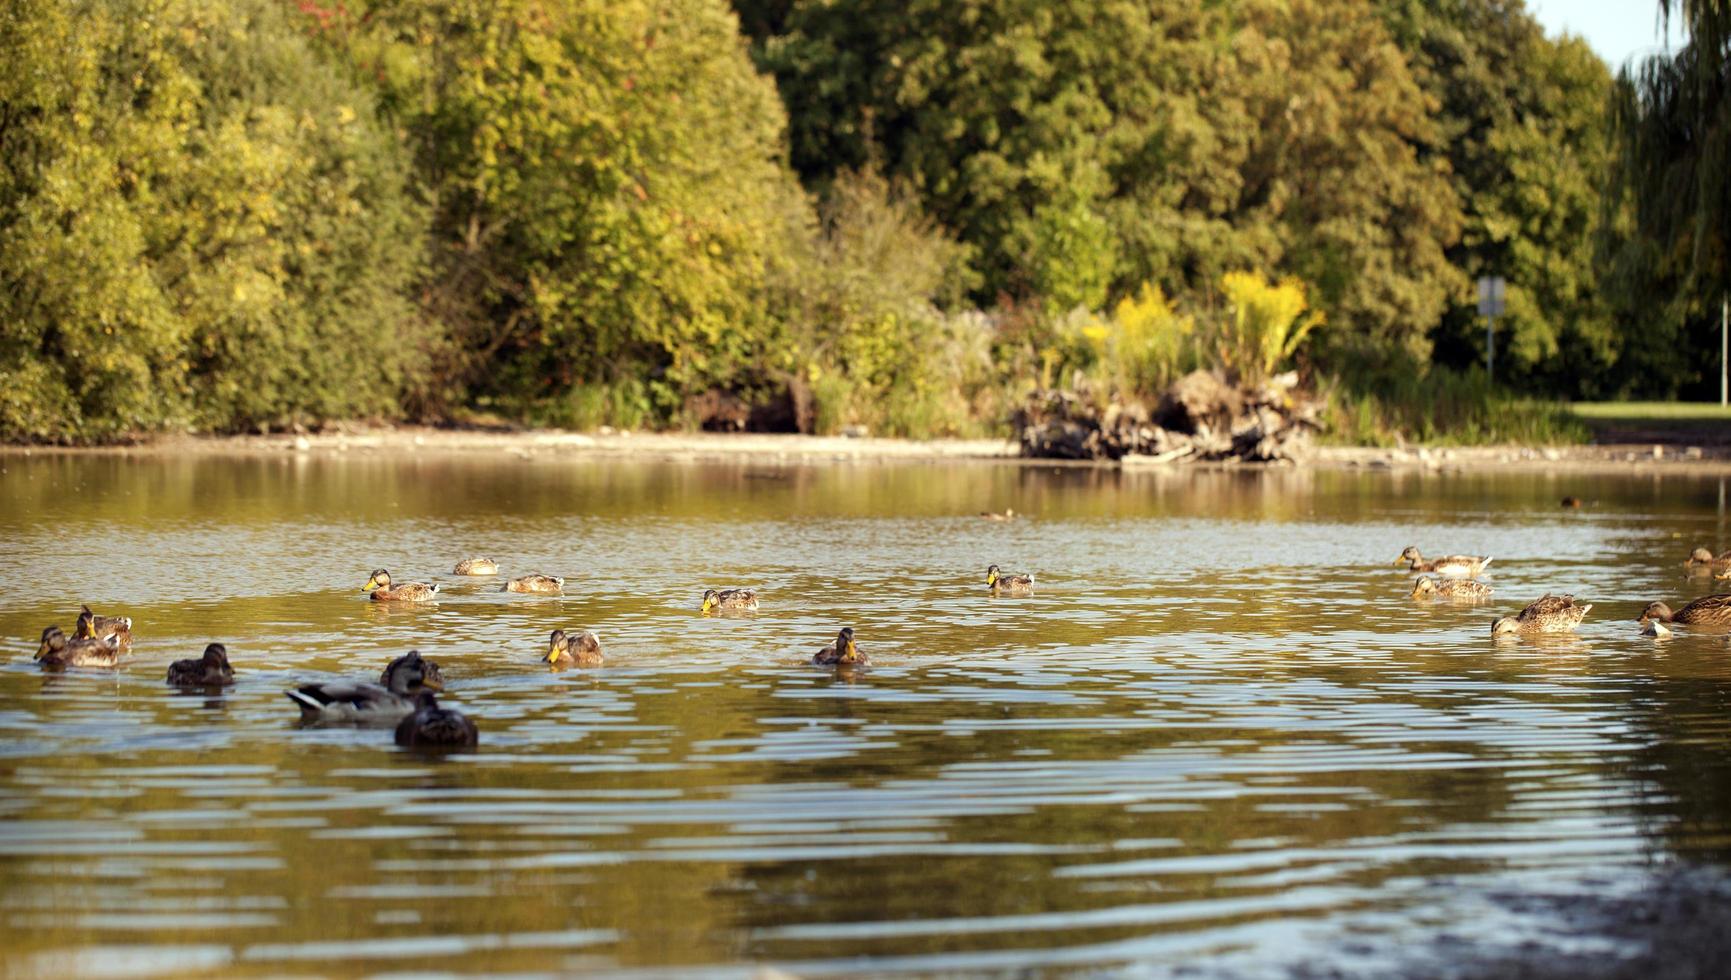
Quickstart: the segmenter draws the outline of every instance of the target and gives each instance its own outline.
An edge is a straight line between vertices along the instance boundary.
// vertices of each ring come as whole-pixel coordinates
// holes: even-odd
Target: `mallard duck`
[[[547,663],[560,667],[576,666],[585,667],[600,666],[603,661],[603,655],[597,634],[587,630],[570,633],[556,628],[550,635],[547,653],[543,659]]]
[[[1731,572],[1731,549],[1716,556],[1705,547],[1696,547],[1684,563],[1689,572],[1708,573]]]
[[[397,724],[394,737],[397,745],[414,748],[456,748],[475,747],[478,741],[478,730],[475,724],[458,710],[440,707],[432,691],[423,689],[416,694],[412,703],[412,711]]]
[[[105,638],[85,637],[68,638],[58,626],[50,626],[43,631],[35,659],[44,666],[53,668],[74,667],[115,667],[119,662],[121,651],[118,637],[111,635]]]
[[[123,653],[130,650],[132,638],[131,633],[132,622],[129,617],[117,616],[101,616],[94,613],[87,604],[81,606],[81,611],[75,624],[74,639],[105,639],[112,636],[118,638],[119,648]]]
[[[1003,574],[997,564],[991,564],[986,571],[986,582],[990,592],[996,595],[1027,596],[1032,594],[1034,580],[1032,574]]]
[[[1561,506],[1566,509],[1580,509],[1583,505],[1583,501],[1578,497],[1572,495],[1563,497],[1561,501]]]
[[[563,578],[539,574],[531,574],[508,580],[502,590],[508,592],[547,595],[562,595]]]
[[[458,561],[453,570],[453,574],[465,576],[489,576],[498,574],[499,569],[497,563],[493,559],[482,557],[473,557]]]
[[[365,724],[394,723],[413,709],[412,695],[422,689],[440,690],[442,682],[435,671],[426,671],[429,662],[417,658],[396,670],[387,669],[388,687],[364,681],[337,681],[305,685],[284,693],[301,708],[303,723],[340,723],[353,722]]]
[[[701,611],[706,613],[712,612],[757,611],[759,607],[754,589],[743,589],[705,590],[702,598]]]
[[[841,628],[835,641],[823,648],[814,655],[811,662],[815,665],[864,664],[869,662],[864,652],[859,649],[854,639],[854,630],[850,628]]]
[[[1476,601],[1488,598],[1492,595],[1491,587],[1472,579],[1465,578],[1451,579],[1443,579],[1422,575],[1415,583],[1411,593],[1412,599],[1433,597],[1461,601]]]
[[[379,684],[389,689],[395,689],[398,685],[397,676],[402,675],[401,686],[411,692],[420,685],[442,691],[444,685],[442,670],[436,662],[425,659],[416,650],[392,660],[381,672]]]
[[[383,568],[373,571],[362,591],[369,591],[372,600],[383,602],[420,602],[435,601],[439,589],[438,585],[412,582],[394,586],[390,573]]]
[[[1674,612],[1663,602],[1651,602],[1637,618],[1638,622],[1656,621],[1681,625],[1731,627],[1731,593],[1720,593],[1695,599]]]
[[[987,520],[994,521],[1007,521],[1014,520],[1016,515],[1013,509],[1006,508],[1003,512],[994,512],[990,511],[980,512],[979,516]]]
[[[218,643],[207,644],[202,657],[197,659],[183,659],[171,663],[168,668],[166,681],[168,685],[180,687],[218,687],[233,684],[233,672],[227,658],[225,645]]]
[[[1489,557],[1458,555],[1451,555],[1429,560],[1423,559],[1416,546],[1407,546],[1393,564],[1407,563],[1411,572],[1420,573],[1432,573],[1454,577],[1472,577],[1480,573],[1493,559]]]
[[[1547,595],[1527,605],[1517,616],[1499,618],[1493,621],[1492,628],[1493,635],[1513,633],[1557,633],[1574,631],[1591,608],[1591,604],[1577,604],[1572,595]]]

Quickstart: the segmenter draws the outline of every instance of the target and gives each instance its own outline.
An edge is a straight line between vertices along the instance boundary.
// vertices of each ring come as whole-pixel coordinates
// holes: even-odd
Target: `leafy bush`
[[[1304,285],[1295,278],[1288,277],[1275,284],[1254,272],[1229,272],[1222,278],[1221,287],[1227,306],[1225,316],[1219,320],[1212,340],[1219,366],[1239,378],[1242,383],[1254,385],[1271,376],[1282,363],[1292,356],[1312,331],[1324,321],[1320,311],[1308,311]]]
[[[1194,317],[1179,314],[1157,284],[1145,283],[1135,294],[1122,298],[1107,317],[1079,311],[1058,319],[1054,327],[1054,348],[1047,371],[1049,382],[1054,368],[1069,374],[1079,372],[1102,398],[1117,394],[1127,397],[1153,395],[1194,364],[1196,354],[1192,346],[1195,329]]]

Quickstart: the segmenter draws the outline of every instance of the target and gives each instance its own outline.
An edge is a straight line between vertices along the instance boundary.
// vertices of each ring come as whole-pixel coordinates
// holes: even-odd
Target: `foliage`
[[[1623,344],[1590,247],[1601,223],[1601,187],[1610,152],[1603,107],[1610,91],[1610,73],[1579,37],[1547,38],[1521,0],[1406,0],[1383,7],[1392,33],[1413,62],[1415,76],[1436,105],[1440,142],[1463,213],[1462,235],[1447,257],[1469,283],[1482,275],[1500,275],[1507,281],[1507,310],[1498,320],[1497,374],[1550,392],[1584,394],[1602,391]],[[1483,321],[1476,312],[1476,293],[1466,288],[1455,293],[1434,332],[1441,361],[1458,367],[1483,362]]]
[[[1158,286],[1147,282],[1134,294],[1121,299],[1106,317],[1079,310],[1058,320],[1045,385],[1051,384],[1054,370],[1060,379],[1079,373],[1103,396],[1149,396],[1162,388],[1196,363],[1194,316],[1179,313]]]
[[[1655,55],[1636,68],[1624,67],[1615,84],[1611,116],[1618,149],[1612,168],[1612,190],[1605,205],[1607,212],[1627,211],[1627,221],[1607,228],[1601,242],[1602,260],[1621,306],[1639,327],[1632,334],[1624,391],[1658,397],[1715,395],[1717,386],[1704,368],[1718,366],[1718,309],[1731,290],[1731,187],[1724,178],[1731,165],[1731,2],[1724,0],[1660,0],[1662,17],[1680,20],[1690,40],[1674,54]]]
[[[464,0],[435,4],[411,0],[379,0],[338,10],[318,28],[361,72],[383,77],[387,110],[407,127],[435,202],[435,263],[428,305],[453,338],[456,357],[440,369],[449,399],[466,390],[532,404],[562,400],[578,387],[638,380],[647,387],[656,418],[667,419],[687,392],[730,379],[766,355],[768,268],[784,252],[806,202],[780,163],[784,115],[772,85],[758,77],[737,38],[736,22],[723,0]]]
[[[1322,313],[1308,309],[1304,285],[1292,276],[1273,284],[1259,274],[1250,272],[1229,272],[1222,278],[1221,287],[1228,308],[1215,333],[1214,346],[1219,365],[1245,384],[1256,385],[1272,375],[1280,365],[1292,356],[1313,330],[1323,322]]]
[[[1412,443],[1439,445],[1499,444],[1540,445],[1585,443],[1590,432],[1561,402],[1512,395],[1491,383],[1481,368],[1462,371],[1439,368],[1420,376],[1410,372],[1337,377],[1322,386],[1327,397],[1326,440],[1335,444],[1391,446]]]
[[[99,440],[186,423],[222,429],[393,411],[422,350],[408,296],[420,253],[418,214],[403,185],[407,166],[391,136],[373,120],[370,97],[329,70],[268,0],[209,7],[180,0],[86,0],[6,5],[0,28],[16,52],[0,76],[0,439]]]
[[[1152,280],[1186,296],[1204,296],[1223,272],[1252,264],[1301,275],[1332,312],[1341,349],[1423,355],[1424,331],[1460,282],[1443,260],[1442,245],[1454,237],[1458,211],[1443,172],[1422,155],[1433,134],[1405,62],[1368,3],[1262,0],[1203,6],[1172,0],[1151,4],[998,0],[960,5],[934,0],[797,0],[789,8],[748,4],[748,21],[779,32],[759,37],[759,61],[775,72],[792,117],[792,160],[810,184],[821,187],[839,170],[871,164],[914,188],[927,212],[974,249],[982,286],[975,298],[1036,299],[1054,310],[1094,307]]]

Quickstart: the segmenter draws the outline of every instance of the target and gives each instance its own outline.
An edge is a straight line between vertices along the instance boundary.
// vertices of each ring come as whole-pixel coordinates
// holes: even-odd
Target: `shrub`
[[[1221,286],[1227,305],[1226,315],[1218,321],[1213,344],[1219,366],[1246,384],[1256,385],[1273,374],[1284,361],[1292,356],[1312,331],[1324,321],[1319,311],[1308,311],[1304,285],[1296,279],[1288,277],[1275,284],[1254,272],[1229,272],[1222,277]]]

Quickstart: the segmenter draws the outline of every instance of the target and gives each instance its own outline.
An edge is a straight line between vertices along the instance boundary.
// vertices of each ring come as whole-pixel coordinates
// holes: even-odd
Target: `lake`
[[[1574,932],[1534,895],[1595,896],[1637,890],[1663,867],[1718,873],[1731,855],[1731,653],[1722,634],[1645,638],[1632,619],[1651,600],[1682,601],[1714,590],[1681,566],[1691,547],[1731,548],[1724,478],[1314,470],[1145,472],[978,463],[773,466],[484,455],[255,458],[0,455],[0,907],[0,974],[97,976],[632,971],[729,976],[768,963],[795,974],[1085,969],[1275,976],[1318,961],[1373,973],[1421,969],[1463,936],[1490,953],[1531,943],[1617,956],[1615,941]],[[368,677],[411,648],[442,664],[447,697],[481,726],[479,751],[439,758],[397,749],[388,729],[302,728],[284,688],[325,678]],[[43,626],[72,627],[80,602],[135,620],[133,656],[119,669],[45,673],[31,659]],[[1394,556],[1405,547],[1494,555],[1484,606],[1415,601]],[[1488,623],[1548,591],[1575,593],[1594,607],[1574,637],[1492,642]],[[567,578],[563,598],[500,593],[498,580],[451,576],[454,561],[473,554]],[[224,641],[238,682],[220,694],[166,688],[165,667]],[[551,628],[598,631],[607,666],[555,672],[540,662]],[[444,588],[436,607],[395,609],[360,590],[374,567]],[[853,626],[872,667],[840,673],[805,663],[842,626]],[[757,587],[756,616],[700,616],[704,587]],[[1032,598],[988,596],[985,566],[1036,573]]]

